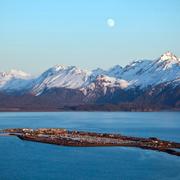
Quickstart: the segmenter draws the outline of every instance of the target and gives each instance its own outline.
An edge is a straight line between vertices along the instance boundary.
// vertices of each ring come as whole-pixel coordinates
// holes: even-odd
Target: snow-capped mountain
[[[36,79],[34,81],[34,86],[32,90],[33,94],[40,95],[43,91],[48,89],[62,87],[60,88],[78,89],[80,88],[87,82],[89,77],[91,73],[85,70],[80,69],[74,66],[67,66],[67,67],[59,65],[57,65],[51,68],[46,71]]]
[[[123,89],[127,88],[129,84],[128,83],[127,81],[120,79],[118,79],[104,75],[98,75],[93,81],[89,82],[90,83],[86,86],[80,89],[86,96],[89,92],[96,90],[94,89],[99,89],[104,92],[102,93],[105,94],[106,94],[107,89],[110,88],[112,92],[114,88],[118,88]]]
[[[29,78],[30,75],[22,71],[11,69],[13,70],[11,70],[8,72],[0,72],[0,86],[2,86],[8,81],[14,79],[25,79]]]
[[[24,72],[19,70],[14,70],[14,69],[7,72],[0,72],[0,91],[16,91],[24,89],[28,87],[31,83],[30,84],[31,78],[32,78],[30,74]]]
[[[135,61],[125,67],[119,77],[128,81],[129,81],[130,85],[137,86],[141,86],[139,87],[144,88],[148,86],[154,86],[164,82],[171,81],[179,77],[180,77],[180,61],[176,56],[169,52],[167,52],[157,59],[152,61],[150,60],[145,60]]]
[[[160,57],[154,60],[140,60],[134,61],[123,68],[119,64],[108,70],[104,70],[99,68],[89,71],[78,68],[74,66],[67,66],[57,65],[49,69],[43,73],[38,77],[33,79],[30,75],[22,71],[12,70],[9,72],[4,73],[0,73],[0,90],[15,90],[28,89],[32,88],[31,92],[36,95],[39,95],[48,89],[55,88],[60,88],[77,89],[88,88],[94,86],[93,84],[102,83],[103,87],[105,81],[111,83],[106,83],[108,87],[113,87],[119,85],[120,88],[132,88],[139,87],[143,89],[150,86],[154,86],[165,82],[169,82],[174,80],[180,78],[180,60],[174,55],[170,52],[167,52]]]
[[[97,75],[104,75],[118,79],[122,79],[128,82],[128,86],[129,88],[136,87],[145,88],[149,86],[154,86],[165,82],[172,81],[175,79],[180,78],[180,59],[179,59],[174,55],[170,52],[166,52],[160,57],[154,60],[137,60],[132,62],[123,68],[121,66],[117,65],[110,69],[106,71],[102,69],[97,69],[93,71],[94,77],[97,77]]]
[[[67,66],[57,65],[47,70],[38,77],[34,77],[22,71],[13,70],[4,73],[0,73],[0,107],[4,103],[8,106],[14,103],[23,106],[30,106],[31,104],[43,106],[46,104],[50,106],[69,105],[107,103],[109,104],[114,103],[131,103],[142,104],[146,103],[151,105],[158,104],[161,106],[176,107],[180,107],[180,60],[170,52],[168,52],[154,60],[145,60],[147,59],[133,61],[124,67],[117,65],[108,70],[104,70],[99,68],[89,71],[72,66]],[[16,100],[7,100],[11,94]],[[25,100],[26,104],[22,104]],[[18,98],[16,99],[16,94]]]

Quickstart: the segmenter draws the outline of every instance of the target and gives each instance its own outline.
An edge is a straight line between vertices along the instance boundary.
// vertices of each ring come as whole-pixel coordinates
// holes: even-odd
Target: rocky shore
[[[16,136],[22,140],[32,141],[37,142],[52,144],[67,146],[87,147],[104,146],[114,146],[131,147],[135,147],[163,152],[173,155],[180,156],[180,143],[173,142],[161,140],[157,138],[153,137],[147,138],[134,137],[130,136],[125,136],[118,134],[97,133],[93,132],[71,131],[66,130],[68,129],[56,128],[42,128],[38,129],[22,128],[17,128],[15,129],[7,129],[1,130],[0,136],[1,135],[11,135]]]

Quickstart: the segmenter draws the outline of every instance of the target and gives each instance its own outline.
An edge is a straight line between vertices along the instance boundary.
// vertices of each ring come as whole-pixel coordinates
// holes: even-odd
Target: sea
[[[160,152],[149,150],[143,150],[138,148],[112,147],[67,147],[19,140],[17,137],[8,137],[0,136],[0,180],[180,180],[180,157],[175,156]],[[157,137],[166,140],[175,141],[180,143],[180,112],[30,112],[16,113],[18,112],[8,113],[0,113],[0,129],[9,128],[66,128],[70,130],[76,130],[98,132],[116,133],[126,135],[141,137]]]

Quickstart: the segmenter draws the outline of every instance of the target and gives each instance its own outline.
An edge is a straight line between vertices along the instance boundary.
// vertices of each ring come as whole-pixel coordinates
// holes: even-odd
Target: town
[[[161,140],[155,137],[145,138],[139,137],[125,136],[118,134],[97,133],[93,132],[73,131],[68,131],[67,129],[61,128],[41,128],[37,129],[23,128],[15,128],[10,129],[5,129],[0,131],[0,136],[5,136],[3,135],[12,136],[16,136],[22,140],[32,141],[37,142],[52,144],[67,146],[89,147],[102,146],[118,146],[131,147],[135,147],[163,152],[173,155],[180,156],[180,143],[173,142]]]

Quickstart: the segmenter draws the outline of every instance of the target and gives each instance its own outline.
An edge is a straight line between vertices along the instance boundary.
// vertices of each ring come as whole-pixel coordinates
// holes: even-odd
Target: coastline
[[[139,110],[131,109],[127,110],[123,109],[108,109],[104,108],[100,109],[102,108],[96,109],[80,109],[76,108],[78,109],[71,108],[67,109],[67,108],[62,109],[61,107],[61,109],[57,108],[47,108],[43,109],[45,108],[40,109],[42,108],[36,109],[37,108],[33,109],[34,108],[30,109],[16,108],[0,108],[0,113],[3,112],[180,112],[180,109],[174,109],[170,108],[164,109],[148,109],[150,110],[146,109],[145,110],[143,109],[137,109]]]
[[[134,147],[148,150],[152,150],[166,153],[177,156],[180,156],[180,143],[176,142],[168,141],[159,139],[155,137],[151,137],[147,138],[140,137],[126,136],[120,134],[106,133],[89,132],[81,131],[70,131],[66,129],[62,128],[41,128],[37,129],[23,128],[18,128],[12,129],[14,128],[10,129],[5,129],[0,131],[2,135],[2,133],[8,134],[10,136],[15,136],[22,140],[51,144],[63,146],[78,147],[106,147],[110,146],[115,147],[113,146],[126,147]]]

